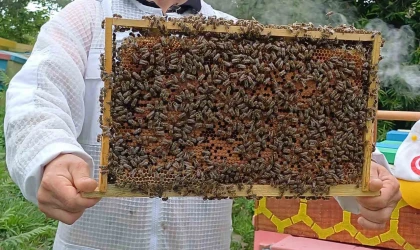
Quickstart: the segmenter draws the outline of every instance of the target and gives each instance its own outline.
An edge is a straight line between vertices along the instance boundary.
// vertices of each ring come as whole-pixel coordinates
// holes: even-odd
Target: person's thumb
[[[383,183],[379,176],[379,170],[380,172],[379,164],[372,162],[371,164],[370,175],[369,190],[373,192],[381,190],[382,186],[383,188]]]
[[[83,161],[73,163],[70,165],[69,170],[70,174],[72,175],[73,183],[77,190],[83,192],[93,192],[96,188],[98,184],[96,180],[90,178],[89,172],[89,167],[87,163],[82,160]]]

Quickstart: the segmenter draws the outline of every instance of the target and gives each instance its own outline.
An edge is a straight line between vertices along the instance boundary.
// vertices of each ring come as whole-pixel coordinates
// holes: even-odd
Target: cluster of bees
[[[220,19],[195,16],[171,20],[151,16],[144,18],[150,20],[151,27],[161,28],[160,33],[152,33],[149,28],[117,27],[114,31],[113,74],[103,73],[103,80],[109,80],[111,90],[110,117],[101,118],[103,135],[110,137],[108,166],[102,166],[103,170],[109,171],[109,183],[146,193],[153,197],[161,197],[165,191],[173,190],[181,195],[191,194],[208,198],[226,198],[235,196],[235,190],[247,189],[247,194],[252,197],[252,185],[270,185],[279,189],[279,194],[289,191],[298,196],[310,191],[316,198],[328,194],[331,186],[346,184],[357,184],[361,182],[365,145],[366,121],[374,119],[375,110],[367,105],[369,96],[377,94],[369,91],[370,77],[375,77],[376,72],[370,66],[372,44],[358,41],[344,41],[306,37],[295,37],[289,38],[259,35],[265,27],[320,30],[311,24],[295,24],[286,27],[270,25],[265,26],[253,20],[236,22]],[[230,28],[233,24],[241,27],[243,34],[223,32],[203,32],[205,26]],[[323,32],[345,31],[365,33],[350,27],[341,26],[336,28],[322,27]],[[128,31],[129,35],[117,46],[115,32]],[[166,30],[165,21],[178,25],[181,30]],[[102,107],[107,89],[103,89],[100,100]]]

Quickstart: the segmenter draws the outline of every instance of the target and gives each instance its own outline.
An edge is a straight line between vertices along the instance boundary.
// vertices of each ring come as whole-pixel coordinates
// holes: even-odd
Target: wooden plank
[[[17,43],[15,48],[13,50],[17,52],[28,52],[32,51],[33,47],[32,45],[23,44],[19,43]]]
[[[17,43],[13,41],[7,39],[1,38],[0,39],[0,47],[9,48],[13,48],[15,47]]]
[[[287,29],[282,29],[264,28],[260,35],[266,35],[286,37],[301,37],[308,36],[318,39],[322,37],[322,32],[318,31],[308,31],[296,30],[292,32]],[[370,34],[348,33],[342,33],[336,32],[332,35],[324,37],[328,39],[346,40],[357,41],[373,41],[375,38]],[[113,20],[115,25],[130,27],[149,28],[151,25],[151,21],[147,20],[143,20],[121,19],[117,18]],[[208,25],[204,27],[203,32],[230,33],[243,33],[239,26],[231,25],[228,29],[223,26],[218,26],[215,28],[212,26]],[[164,24],[167,31],[168,30],[181,30],[180,26],[177,25],[170,22]],[[194,29],[191,24],[187,24],[188,27]]]
[[[371,145],[374,143],[375,139],[373,136],[374,126],[374,120],[368,120],[366,125],[367,129],[365,133],[365,141],[366,145],[365,146],[364,159],[362,179],[362,191],[369,191],[370,172],[371,160],[372,149]],[[376,93],[373,95],[369,95],[368,108],[371,108],[376,111],[377,109],[377,100],[378,102],[377,95],[379,82],[378,84],[377,80],[377,76],[370,74],[370,84],[369,89],[370,93]],[[382,37],[378,35],[375,38],[373,45],[371,63],[372,67],[371,71],[372,70],[378,71],[378,65],[380,53],[380,49],[382,41]]]
[[[109,184],[106,192],[101,192],[98,188],[95,192],[89,193],[84,193],[83,197],[91,198],[100,197],[149,197],[149,195],[137,191],[133,191],[128,188],[119,188],[113,185]],[[339,185],[331,187],[329,196],[377,196],[381,194],[378,192],[363,192],[360,188],[356,188],[357,185],[349,184],[347,185]],[[253,185],[251,194],[253,195],[266,197],[275,196],[281,196],[278,189],[270,186],[271,185]],[[240,190],[236,187],[234,187],[235,192],[237,197],[245,197],[251,195],[247,192],[248,186],[244,184],[244,188]],[[181,196],[178,192],[164,192],[162,197],[177,197]],[[282,196],[294,196],[295,194],[289,192],[285,192]],[[302,196],[313,196],[313,194],[309,192],[302,194]],[[213,197],[210,193],[207,197]],[[186,195],[189,196],[197,196],[195,195]]]
[[[402,111],[392,111],[382,110],[378,110],[377,115],[377,120],[392,120],[397,121],[395,120],[402,121],[419,121],[420,119],[420,112]]]
[[[268,218],[263,214],[259,214],[255,216],[255,220],[254,231],[262,231],[277,232],[278,230],[275,224]]]
[[[14,41],[2,38],[0,38],[0,48],[2,48],[9,51],[16,52],[28,52],[32,51],[33,47],[34,46],[30,45],[18,43]]]
[[[105,70],[108,74],[112,73],[112,49],[113,45],[112,36],[112,20],[106,18],[105,23],[105,58],[104,56],[105,64]],[[105,91],[104,102],[103,109],[104,107],[104,113],[102,119],[102,123],[104,127],[108,127],[110,119],[111,119],[110,110],[111,95],[110,80],[108,79],[104,81],[104,87]],[[108,164],[109,148],[109,137],[104,132],[102,135],[101,153],[100,164],[101,168],[105,168]],[[107,192],[107,187],[108,171],[100,169],[99,178],[99,192]]]

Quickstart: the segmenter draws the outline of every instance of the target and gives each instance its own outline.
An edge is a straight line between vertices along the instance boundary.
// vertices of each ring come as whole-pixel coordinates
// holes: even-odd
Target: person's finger
[[[65,175],[47,175],[43,177],[41,184],[40,190],[38,196],[38,200],[44,203],[57,204],[60,199],[60,196],[62,196],[63,190],[62,192],[63,187],[69,186],[73,186],[69,179],[70,175],[71,174],[67,173],[67,177],[65,173],[63,174]],[[72,194],[66,194],[68,196]]]
[[[378,179],[379,177],[379,172],[378,170],[380,165],[375,162],[372,161],[371,163],[370,172],[370,178],[373,179]]]
[[[68,225],[71,225],[79,219],[82,215],[84,211],[82,211],[74,213],[62,210],[49,207],[45,207],[41,205],[39,208],[41,212],[42,212],[48,217],[53,219],[58,220]]]
[[[374,179],[371,178],[369,184],[369,190],[373,192],[377,192],[381,190],[383,187],[383,181],[378,178]]]
[[[53,196],[51,192],[43,190],[38,193],[38,198],[39,208],[43,207],[45,211],[46,210],[50,210],[57,209],[65,211],[71,213],[78,213],[82,212],[87,208],[94,206],[101,199],[87,199],[80,196],[80,194],[77,194],[73,201],[63,201]]]
[[[390,205],[390,203],[394,202],[394,203],[399,201],[400,199],[399,185],[398,181],[393,180],[392,181],[390,177],[384,177],[385,180],[383,182],[383,187],[380,191],[380,196],[372,197],[357,197],[356,199],[360,205],[370,210],[378,210],[386,207]]]
[[[71,212],[78,212],[90,207],[94,206],[98,201],[99,203],[100,198],[91,199],[82,197],[80,193],[72,186],[66,186],[59,194],[59,199],[58,199],[61,203],[61,207],[65,210]]]
[[[373,192],[375,192],[380,191],[383,186],[383,183],[381,179],[380,178],[380,165],[374,162],[372,162],[371,165],[370,173],[369,190]]]
[[[372,162],[370,174],[370,181],[369,186],[371,191],[381,191],[380,196],[374,197],[357,197],[357,202],[364,207],[370,210],[378,210],[386,207],[391,200],[396,194],[395,191],[399,189],[399,183],[393,179],[393,177],[386,168],[374,162]]]
[[[37,198],[39,206],[43,205],[44,206],[50,206],[56,203],[56,201],[55,197],[52,196],[51,192],[47,190],[41,186],[38,191],[37,196]]]
[[[360,216],[373,223],[382,224],[382,223],[386,223],[390,219],[392,212],[392,208],[387,207],[383,209],[374,211],[372,210],[367,209],[362,206],[359,207],[360,211]]]
[[[390,188],[382,188],[380,196],[374,197],[358,197],[356,198],[359,204],[363,207],[370,210],[375,211],[382,209],[388,206],[390,201],[391,201],[395,194],[395,192]]]
[[[72,177],[74,185],[78,191],[85,192],[93,192],[96,188],[98,185],[97,181],[91,178],[90,177],[88,164],[83,161],[79,161],[81,162],[74,163],[69,166],[69,171]]]
[[[78,212],[82,211],[87,208],[94,206],[100,200],[99,198],[95,199],[83,198],[77,191],[71,182],[66,175],[60,175],[53,178],[45,178],[43,184],[43,188],[45,188],[45,193],[40,193],[41,197],[37,198],[46,201],[44,200],[49,200],[49,204],[54,204],[54,207],[62,209],[69,212]],[[44,197],[48,195],[51,197]]]
[[[358,220],[358,224],[364,228],[366,229],[373,230],[377,230],[384,229],[386,225],[385,223],[378,223],[372,222],[363,217],[359,217]]]

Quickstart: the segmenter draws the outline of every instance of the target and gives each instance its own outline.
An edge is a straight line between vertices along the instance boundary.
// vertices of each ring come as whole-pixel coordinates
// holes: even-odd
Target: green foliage
[[[386,136],[386,133],[391,130],[395,127],[395,123],[390,121],[378,121],[377,130],[377,141],[381,141],[385,140]]]
[[[5,92],[7,88],[7,86],[10,81],[10,80],[3,71],[0,70],[0,83],[5,84],[1,87],[3,87],[3,89],[0,93],[0,161],[4,160],[4,156],[3,152],[5,152],[5,144],[4,127],[4,123],[5,109],[4,105],[5,97]]]
[[[389,88],[387,89],[381,89],[379,92],[379,108],[381,109],[405,111],[412,109],[415,110],[419,110],[420,108],[420,96],[418,95],[412,95],[407,93],[406,95],[401,95],[399,91],[398,91],[394,88]]]
[[[11,80],[9,76],[7,76],[6,72],[4,70],[0,70],[0,84],[1,84],[5,87],[10,83],[10,79]]]
[[[365,3],[365,1],[359,1],[355,2],[360,18],[355,25],[362,28],[366,26],[371,19],[378,18],[382,20],[392,27],[399,28],[407,24],[412,29],[415,35],[414,47],[410,48],[411,52],[408,56],[406,60],[402,62],[402,65],[417,65],[420,69],[420,21],[420,0],[414,0],[404,1],[399,0],[395,1],[370,1],[371,3]],[[410,111],[420,111],[420,92],[408,86],[406,82],[397,75],[386,80],[391,83],[384,86],[382,84],[379,96],[379,110],[385,110]],[[378,141],[384,140],[387,131],[398,128],[405,129],[409,129],[413,126],[414,122],[396,121],[378,121]]]
[[[234,200],[232,211],[232,219],[234,236],[238,236],[232,238],[231,249],[245,249],[249,250],[253,249],[254,235],[254,228],[252,224],[252,217],[254,214],[254,207],[255,205],[253,200],[248,200],[244,198],[238,198]]]
[[[0,166],[0,249],[14,250],[23,249],[51,249],[54,238],[57,225],[56,221],[46,218],[45,215],[40,212],[36,206],[26,201],[24,197],[21,195],[20,191],[10,178],[2,161]]]
[[[339,24],[355,21],[356,17],[354,14],[356,10],[354,6],[350,5],[348,0],[339,1],[333,0],[313,0],[309,1],[305,0],[296,0],[292,1],[288,0],[233,0],[229,1],[209,0],[205,0],[215,8],[241,19],[250,19],[254,18],[260,22],[267,24],[280,24],[278,25],[290,24],[296,22],[311,22],[316,25]],[[324,14],[332,10],[334,10],[335,15],[329,17]]]
[[[28,0],[21,0],[17,1],[13,0],[0,0],[0,36],[3,38],[9,39],[20,43],[33,44],[38,33],[42,25],[48,20],[51,13],[58,10],[72,0],[38,0],[34,1]],[[36,10],[28,10],[27,7],[29,3],[39,6],[40,8]]]
[[[408,25],[412,28],[416,35],[417,39],[420,39],[420,22],[417,20],[420,20],[420,0],[399,0],[395,1],[371,1],[374,3],[365,3],[365,1],[355,1],[355,5],[358,10],[359,19],[355,26],[364,27],[370,20],[375,18],[379,18],[385,22],[394,26],[398,28],[404,25]],[[417,57],[413,59],[412,63],[419,63],[418,57],[419,49],[416,53]],[[417,47],[418,45],[418,40],[417,41]]]
[[[0,123],[1,121],[0,128],[1,132],[0,133],[0,152],[5,152],[5,144],[4,127],[3,123],[4,119],[4,108],[0,109]],[[4,160],[4,153],[0,153],[0,160]]]
[[[396,85],[390,88],[382,89],[379,92],[379,102],[378,106],[380,110],[410,111],[420,111],[420,95],[413,95],[403,90],[401,91],[396,90]],[[409,129],[414,125],[414,122],[398,121],[378,121],[378,134],[377,141],[381,141],[385,139],[386,133],[390,130],[398,128],[402,128]]]
[[[13,236],[5,240],[0,243],[0,246],[5,248],[6,249],[21,249],[20,246],[25,246],[29,243],[33,242],[35,238],[36,239],[45,238],[55,232],[56,228],[52,226],[47,225],[47,226],[36,227],[36,228],[28,232],[19,234],[20,235]],[[47,244],[43,244],[38,247],[47,247]],[[47,242],[51,243],[52,238],[50,241],[47,237]],[[39,224],[34,224],[34,226],[39,226]],[[34,249],[40,249],[38,248],[31,248]]]

